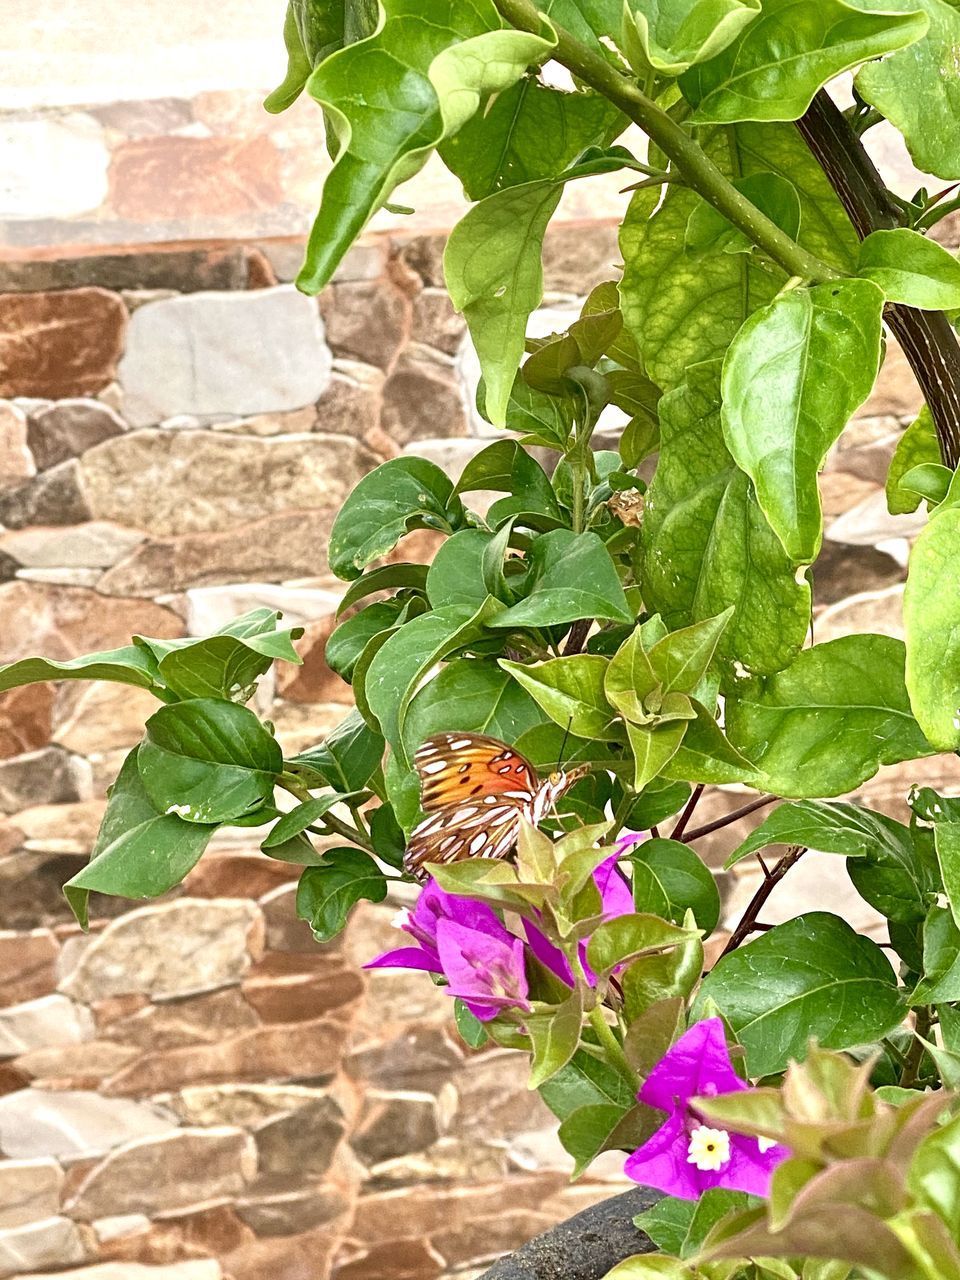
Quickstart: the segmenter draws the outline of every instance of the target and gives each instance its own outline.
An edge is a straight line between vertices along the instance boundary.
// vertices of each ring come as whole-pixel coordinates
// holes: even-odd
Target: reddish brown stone
[[[182,1000],[148,1005],[126,1018],[118,1019],[105,1028],[103,1034],[112,1040],[135,1045],[152,1053],[220,1042],[229,1036],[255,1029],[258,1020],[236,987]]]
[[[293,882],[298,878],[300,868],[257,854],[225,854],[207,854],[184,881],[183,888],[187,896],[204,898],[239,897],[259,898],[281,885]]]
[[[364,989],[362,977],[352,969],[333,974],[304,974],[285,979],[257,975],[246,979],[241,988],[244,996],[264,1023],[288,1023],[309,1021],[330,1010],[346,1005],[359,998]]]
[[[326,326],[327,341],[335,355],[358,360],[386,369],[391,367],[408,339],[411,322],[411,301],[390,279],[333,284],[321,295],[320,305]]]
[[[29,1076],[36,1086],[49,1090],[96,1090],[104,1079],[114,1074],[139,1056],[137,1047],[123,1045],[105,1040],[96,1040],[77,1045],[38,1049],[17,1058],[15,1065]]]
[[[370,1250],[360,1257],[347,1261],[342,1265],[335,1265],[332,1274],[334,1280],[381,1280],[388,1275],[391,1280],[434,1280],[443,1270],[442,1261],[424,1240],[393,1241]]]
[[[385,385],[381,414],[381,425],[391,438],[400,445],[437,436],[463,436],[468,434],[467,409],[456,372],[451,361],[427,348],[417,347],[403,352]]]
[[[249,1241],[238,1249],[219,1258],[226,1274],[233,1280],[262,1280],[266,1277],[280,1277],[284,1280],[327,1280],[330,1275],[330,1258],[340,1241],[327,1224],[307,1233],[285,1237],[269,1236],[262,1240],[254,1238],[251,1231]],[[379,1275],[376,1280],[395,1279],[391,1270]]]
[[[92,1005],[92,1010],[97,1027],[101,1030],[122,1019],[128,1018],[150,1003],[148,997],[139,993],[131,993],[107,998]]]
[[[54,686],[50,684],[36,684],[8,690],[0,695],[0,760],[39,749],[50,741],[52,730],[52,712],[54,701]]]
[[[102,1242],[99,1251],[100,1260],[154,1266],[167,1266],[183,1260],[216,1257],[241,1247],[252,1239],[252,1235],[229,1206],[222,1205],[153,1222],[144,1230],[119,1235]]]
[[[247,274],[246,287],[251,290],[275,286],[278,282],[276,274],[271,263],[263,252],[255,248],[247,248],[246,253]]]
[[[296,646],[303,659],[303,666],[296,667],[286,664],[277,668],[278,692],[287,699],[301,703],[334,702],[346,705],[353,702],[352,692],[349,685],[329,668],[324,657],[327,641],[339,621],[332,616],[314,623],[308,624],[303,637]]]
[[[17,1092],[22,1089],[28,1087],[32,1082],[30,1075],[10,1062],[2,1062],[0,1066],[0,1095]]]
[[[553,1219],[548,1215],[527,1210],[509,1208],[497,1214],[470,1222],[453,1231],[445,1230],[432,1236],[430,1242],[449,1267],[493,1261],[498,1257],[517,1248],[553,1225]]]
[[[113,153],[110,174],[112,207],[121,218],[145,222],[169,219],[193,219],[206,216],[232,216],[271,208],[281,199],[278,152],[269,138],[263,135],[251,138],[198,138],[175,136],[144,138],[120,144]]]
[[[0,397],[23,396],[57,398],[95,395],[114,378],[117,360],[122,350],[127,315],[119,296],[98,288],[85,288],[68,291],[0,295]]]
[[[7,931],[0,933],[0,1006],[15,1004],[35,998],[53,991],[56,985],[56,961],[59,954],[59,946],[50,930],[40,929],[26,933]]]

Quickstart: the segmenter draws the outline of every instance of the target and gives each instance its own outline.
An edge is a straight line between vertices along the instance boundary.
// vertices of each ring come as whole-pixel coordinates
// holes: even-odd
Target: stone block
[[[314,429],[320,432],[355,436],[364,440],[379,426],[384,374],[380,368],[352,360],[338,359],[333,362],[333,369],[329,385],[317,404]]]
[[[54,699],[53,686],[48,684],[34,684],[5,691],[0,696],[0,760],[39,749],[49,742],[52,731],[52,714]]]
[[[139,908],[112,922],[95,937],[61,978],[60,990],[78,999],[90,1001],[125,992],[144,992],[153,998],[178,997],[209,991],[238,982],[262,947],[262,916],[255,904],[239,900],[179,900]]]
[[[48,995],[30,1001],[0,1009],[0,1057],[15,1057],[35,1049],[79,1044],[93,1037],[93,1020],[90,1011],[62,996]]]
[[[21,529],[29,525],[72,526],[89,520],[92,513],[83,489],[77,459],[70,459],[41,474],[30,482],[0,496],[0,522],[12,529]]]
[[[312,1087],[287,1084],[248,1084],[226,1083],[219,1085],[189,1085],[175,1094],[161,1095],[158,1101],[189,1126],[224,1125],[257,1128],[281,1114],[293,1113],[328,1096],[328,1090]]]
[[[443,269],[443,255],[446,244],[446,237],[442,235],[425,235],[412,238],[403,245],[398,254],[401,261],[420,278],[425,286],[442,289],[445,284]]]
[[[0,554],[8,556],[22,566],[28,568],[42,568],[61,567],[105,569],[127,556],[145,539],[143,533],[106,522],[95,521],[70,527],[69,533],[57,528],[25,528],[0,534]]]
[[[86,800],[92,795],[92,772],[89,762],[58,747],[51,746],[0,762],[0,812],[14,813],[29,806]]]
[[[369,1172],[371,1183],[378,1188],[421,1185],[432,1183],[460,1183],[494,1181],[505,1177],[508,1172],[506,1143],[486,1145],[473,1140],[468,1142],[449,1137],[441,1139],[426,1150],[390,1159],[374,1165]],[[570,1167],[568,1156],[564,1168]],[[554,1141],[559,1145],[554,1133]]]
[[[424,1240],[401,1240],[382,1245],[364,1252],[357,1256],[350,1256],[340,1265],[335,1265],[332,1274],[333,1280],[380,1280],[389,1275],[390,1280],[433,1280],[441,1275],[442,1259]]]
[[[76,682],[61,687],[57,699],[53,739],[58,744],[81,755],[97,755],[134,746],[143,736],[145,720],[157,709],[157,699],[147,691],[113,683]]]
[[[313,430],[316,422],[317,414],[316,406],[310,405],[302,408],[284,412],[262,414],[213,424],[212,429],[220,431],[227,431],[258,436],[270,436],[300,434]],[[169,428],[172,420],[167,420],[162,426]]]
[[[364,1095],[364,1106],[358,1125],[349,1138],[351,1147],[368,1165],[427,1148],[441,1137],[445,1121],[450,1117],[442,1115],[438,1098],[430,1093],[396,1092],[368,1089]]]
[[[411,321],[411,301],[389,278],[377,280],[333,284],[321,295],[320,304],[327,326],[327,338],[334,355],[387,369],[391,367],[408,340]]]
[[[85,1043],[60,1047],[39,1048],[24,1054],[16,1059],[15,1067],[29,1076],[34,1084],[41,1088],[79,1090],[96,1089],[106,1079],[112,1076],[139,1056],[140,1052],[136,1047],[118,1044],[105,1040],[92,1040]]]
[[[61,400],[29,415],[27,440],[38,469],[44,470],[77,455],[104,440],[123,433],[128,429],[122,418],[105,404],[93,399],[76,398]]]
[[[186,592],[186,622],[190,634],[201,635],[217,629],[233,618],[253,608],[266,607],[279,610],[283,615],[284,626],[302,625],[335,612],[340,599],[340,592],[310,587],[283,586],[257,582],[193,589]]]
[[[269,136],[223,138],[180,136],[144,137],[120,144],[114,151],[110,171],[111,205],[120,217],[135,222],[152,223],[159,220],[195,219],[199,217],[236,217],[271,208],[281,200],[279,154]]]
[[[56,1161],[48,1158],[30,1160],[0,1160],[0,1228],[6,1229],[26,1225],[58,1214],[63,1173]]]
[[[882,590],[857,593],[829,606],[815,619],[815,632],[817,643],[822,643],[840,636],[867,632],[886,635],[898,639],[904,639],[903,606],[903,584],[899,583]]]
[[[49,1091],[31,1088],[0,1096],[0,1150],[5,1156],[16,1158],[52,1157],[67,1160],[93,1157],[134,1139],[169,1132],[176,1127],[174,1121],[157,1108],[122,1098],[109,1098],[87,1091]]]
[[[409,1027],[397,1036],[355,1051],[346,1059],[345,1068],[351,1078],[367,1082],[368,1086],[397,1090],[433,1089],[437,1090],[463,1066],[463,1054],[453,1039],[440,1029]]]
[[[216,1260],[194,1260],[155,1266],[124,1262],[116,1263],[109,1262],[77,1270],[63,1270],[57,1272],[57,1280],[223,1280],[223,1271]],[[50,1280],[49,1273],[43,1274],[22,1274],[18,1280]]]
[[[814,598],[816,604],[835,604],[850,596],[852,587],[870,591],[880,590],[903,581],[906,568],[890,555],[869,546],[856,546],[824,540],[821,552],[813,566]]]
[[[52,1216],[36,1222],[12,1228],[0,1228],[0,1277],[22,1275],[25,1268],[57,1268],[83,1262],[88,1255],[84,1236],[75,1222],[63,1217]]]
[[[888,335],[885,357],[871,395],[859,411],[860,417],[869,417],[892,413],[899,417],[913,417],[918,413],[923,401],[923,397],[905,354],[897,342]]]
[[[55,118],[24,119],[6,118],[0,126],[0,152],[4,157],[5,182],[0,192],[0,220],[56,218],[70,218],[95,210],[103,201],[107,192],[106,175],[109,155],[101,126],[90,114],[70,111]]]
[[[97,285],[114,291],[137,290],[187,292],[244,289],[247,281],[247,268],[243,245],[230,245],[223,247],[182,248],[177,246],[145,248],[138,245],[134,250],[58,258],[0,262],[0,292],[37,292]]]
[[[149,1051],[160,1052],[187,1046],[223,1043],[228,1037],[255,1029],[259,1024],[255,1014],[237,987],[228,987],[205,994],[156,1004],[152,1003],[112,1020],[102,1033],[111,1039]]]
[[[255,1131],[259,1187],[299,1189],[305,1179],[321,1178],[329,1168],[345,1130],[343,1112],[332,1097],[326,1096],[310,1102],[290,1113],[267,1121]]]
[[[315,702],[352,704],[353,698],[350,686],[327,666],[324,655],[327,642],[339,620],[332,614],[320,621],[307,624],[304,636],[297,643],[298,651],[303,659],[303,665],[298,667],[285,666],[278,668],[278,692],[282,697],[296,702],[309,703]]]
[[[113,379],[123,343],[127,314],[119,297],[101,288],[84,288],[67,291],[0,295],[0,397],[27,396],[58,398],[95,395]]]
[[[861,546],[874,546],[894,540],[911,540],[926,525],[927,516],[921,511],[908,514],[892,515],[888,512],[884,491],[878,490],[858,503],[842,515],[828,524],[825,531],[825,538],[835,542]]]
[[[299,408],[319,399],[329,381],[331,358],[324,337],[324,328],[315,301],[284,285],[241,294],[198,293],[140,307],[133,316],[119,373],[127,419],[135,426],[149,425],[179,413],[248,415]]]
[[[582,296],[604,280],[615,279],[620,275],[618,265],[622,260],[618,244],[618,226],[612,219],[609,223],[573,224],[555,224],[548,232],[544,240],[543,263],[546,290]]]
[[[55,968],[60,946],[49,929],[36,929],[26,932],[0,931],[0,1005],[13,1005],[46,994],[55,985]]]
[[[425,347],[418,346],[404,351],[384,386],[381,420],[381,427],[395,443],[401,445],[439,435],[462,436],[468,433],[469,411],[453,362]]]
[[[235,1207],[239,1217],[260,1237],[293,1236],[311,1230],[344,1214],[350,1206],[344,1194],[335,1187],[318,1187],[295,1191],[282,1195],[251,1197],[240,1199]]]
[[[445,288],[426,287],[418,294],[413,303],[412,340],[440,350],[452,356],[458,351],[466,332],[466,323],[461,314],[456,311]]]
[[[97,584],[102,571],[97,569],[81,568],[24,568],[17,571],[17,578],[27,581],[66,586],[94,588]]]
[[[0,492],[20,487],[36,473],[36,465],[27,444],[27,420],[25,414],[15,405],[9,402],[0,402]]]
[[[233,1196],[242,1191],[256,1173],[256,1153],[252,1139],[242,1130],[226,1127],[196,1130],[185,1129],[133,1142],[111,1152],[82,1179],[64,1207],[74,1218],[85,1220],[125,1213],[145,1213],[149,1216],[181,1210],[194,1204]]]

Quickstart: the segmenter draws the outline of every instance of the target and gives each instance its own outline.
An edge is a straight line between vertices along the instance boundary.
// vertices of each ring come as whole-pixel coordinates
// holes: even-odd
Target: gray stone
[[[888,512],[884,492],[879,490],[859,503],[827,526],[824,536],[832,541],[862,546],[875,546],[880,543],[896,539],[908,539],[916,535],[926,524],[928,516],[921,510],[910,514],[892,515]]]
[[[93,285],[114,290],[157,290],[184,292],[207,290],[238,290],[246,287],[247,271],[243,245],[236,244],[223,247],[151,250],[140,247],[136,252],[105,253],[49,259],[0,262],[0,291],[27,292],[68,289]]]
[[[131,318],[125,352],[118,369],[128,419],[136,426],[147,425],[179,413],[249,415],[297,408],[318,400],[328,383],[331,359],[317,305],[292,287],[284,285],[255,291],[232,294],[200,293],[150,304],[138,309]]]
[[[0,535],[0,554],[8,555],[21,566],[27,568],[51,568],[55,567],[103,569],[113,565],[131,553],[145,538],[142,533],[108,522],[94,521],[72,527],[68,536],[62,529],[34,528],[12,531]]]
[[[214,1260],[195,1260],[155,1266],[129,1262],[104,1263],[79,1270],[57,1271],[57,1280],[222,1280],[223,1273],[219,1263]],[[18,1280],[51,1280],[48,1272],[47,1274],[22,1274]]]
[[[817,643],[822,643],[840,636],[866,632],[882,634],[898,639],[904,639],[903,606],[903,583],[877,591],[862,592],[848,597],[824,610],[815,620],[814,632]]]
[[[0,1229],[0,1277],[22,1275],[25,1268],[55,1268],[84,1262],[88,1256],[84,1238],[78,1225],[68,1218],[52,1216],[36,1222],[8,1229]]]
[[[152,97],[144,101],[136,100],[111,103],[91,108],[90,113],[104,125],[121,133],[129,138],[136,138],[170,134],[191,124],[194,120],[189,100],[171,97]]]
[[[441,1137],[444,1124],[438,1099],[432,1093],[406,1092],[390,1092],[368,1088],[364,1096],[364,1107],[356,1129],[351,1133],[350,1146],[369,1165],[428,1148]]]
[[[814,601],[819,605],[837,603],[849,597],[853,585],[863,590],[880,590],[904,579],[905,569],[895,558],[872,547],[857,547],[825,540],[820,553],[812,568],[814,584]]]
[[[315,430],[321,432],[355,436],[362,439],[379,424],[384,375],[380,369],[356,361],[335,360],[330,384],[318,403]]]
[[[70,218],[96,209],[106,197],[109,157],[101,126],[89,115],[73,112],[55,119],[7,120],[0,125],[0,152],[3,156],[4,182],[0,190],[0,219]]]
[[[14,1057],[38,1049],[78,1044],[91,1039],[94,1034],[94,1022],[89,1010],[62,996],[48,995],[0,1010],[0,1057]]]
[[[262,414],[254,417],[230,420],[212,425],[212,429],[219,431],[228,431],[258,436],[298,435],[313,430],[316,422],[317,414],[316,406],[311,405],[303,408],[286,412]],[[162,426],[169,427],[168,421]]]
[[[251,952],[258,956],[262,946],[262,914],[255,904],[240,900],[181,899],[140,908],[114,921],[93,938],[60,980],[60,990],[81,1000],[92,1001],[127,992],[142,992],[155,998],[176,997],[195,994],[239,982],[251,964]]]
[[[327,337],[333,354],[387,369],[391,367],[408,339],[411,310],[410,299],[388,279],[333,284],[321,294],[320,303],[327,326]]]
[[[207,430],[185,432],[138,431],[109,440],[87,452],[77,463],[94,517],[148,530],[156,537],[234,529],[251,521],[301,509],[336,513],[359,478],[376,463],[376,458],[360,441],[344,436],[303,435],[278,438],[257,438]]]
[[[13,813],[30,806],[86,800],[92,796],[92,771],[89,762],[58,747],[51,746],[0,762],[0,812]]]
[[[0,406],[0,492],[20,487],[35,474],[36,468],[27,444],[27,424],[25,415],[21,409],[11,402],[1,401]]]
[[[462,315],[456,311],[445,289],[427,287],[418,294],[413,303],[412,339],[452,355],[457,353],[466,331],[466,323]]]
[[[143,1212],[152,1217],[241,1192],[256,1172],[256,1153],[252,1138],[242,1130],[224,1127],[198,1130],[186,1129],[130,1143],[109,1153],[81,1182],[64,1207],[72,1216],[86,1221],[110,1215]]]
[[[225,1084],[189,1086],[175,1094],[163,1095],[158,1101],[181,1118],[188,1125],[212,1125],[257,1126],[280,1114],[291,1113],[329,1095],[327,1090],[303,1086],[279,1084]]]
[[[68,1160],[92,1157],[133,1139],[169,1132],[176,1127],[176,1122],[154,1107],[125,1099],[104,1097],[94,1092],[71,1090],[48,1091],[33,1087],[0,1097],[0,1151],[7,1156],[17,1158],[52,1157]]]
[[[268,607],[283,612],[284,625],[295,626],[334,614],[342,596],[338,592],[317,588],[282,586],[273,584],[252,582],[239,585],[202,588],[186,592],[186,623],[190,635],[202,635],[217,630],[233,618],[253,608]]]
[[[55,1160],[47,1158],[30,1160],[9,1160],[0,1162],[0,1229],[20,1226],[56,1215],[59,1211],[60,1191],[63,1181],[62,1170]]]
[[[128,429],[122,418],[106,405],[92,399],[76,398],[62,400],[31,414],[28,421],[27,439],[38,469],[45,470],[79,454],[108,438],[124,433]]]
[[[381,420],[381,427],[395,443],[401,445],[442,434],[446,436],[464,436],[468,433],[469,412],[453,361],[430,348],[414,345],[404,351],[384,386]]]
[[[78,459],[72,458],[48,470],[29,483],[0,496],[0,523],[16,530],[31,525],[67,526],[82,523],[90,519],[93,514],[82,489]]]
[[[306,1178],[322,1177],[329,1168],[345,1129],[343,1113],[333,1098],[326,1096],[309,1103],[293,1112],[268,1121],[255,1131],[260,1185],[273,1187],[288,1186],[299,1187]]]

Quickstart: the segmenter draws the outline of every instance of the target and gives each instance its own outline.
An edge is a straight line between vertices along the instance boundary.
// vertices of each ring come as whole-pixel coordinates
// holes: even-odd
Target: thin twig
[[[721,955],[721,959],[729,953],[738,948],[757,927],[757,922],[762,909],[776,885],[806,852],[805,846],[796,845],[791,847],[775,866],[764,878],[747,907],[742,918],[736,927]]]
[[[563,656],[580,653],[588,637],[592,623],[592,619],[584,619],[574,622],[570,629],[563,651]]]
[[[681,840],[687,825],[704,791],[704,784],[698,784],[694,789],[670,836],[671,840]]]
[[[684,836],[682,842],[688,843],[730,825],[739,819],[776,801],[779,797],[772,795],[766,795],[722,817],[689,832]],[[673,838],[678,838],[675,833]]]

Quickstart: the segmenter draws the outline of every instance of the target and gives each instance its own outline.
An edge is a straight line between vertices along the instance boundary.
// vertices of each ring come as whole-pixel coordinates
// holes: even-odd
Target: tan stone
[[[62,400],[31,413],[29,418],[27,440],[38,469],[44,470],[81,453],[103,440],[122,433],[127,429],[121,417],[106,405],[92,399],[75,398]]]
[[[466,332],[466,323],[454,307],[445,288],[423,288],[414,301],[411,337],[413,341],[426,344],[453,356],[457,352]]]
[[[260,1237],[294,1236],[310,1230],[345,1214],[350,1207],[349,1201],[340,1190],[334,1187],[316,1187],[273,1196],[246,1197],[238,1201],[236,1210],[240,1218]]]
[[[87,800],[92,795],[92,776],[89,762],[56,746],[48,746],[35,751],[0,761],[0,812],[15,813],[22,809],[40,804]]]
[[[513,1051],[497,1050],[469,1058],[455,1080],[460,1099],[458,1129],[464,1136],[473,1135],[485,1141],[498,1138],[512,1139],[517,1133],[539,1130],[555,1122],[537,1093],[528,1089],[521,1073],[517,1072]]]
[[[15,405],[0,401],[0,491],[19,487],[36,473],[36,466],[27,444],[27,427],[25,415]]]
[[[85,682],[63,686],[58,693],[53,741],[71,751],[84,755],[91,755],[134,746],[143,738],[145,721],[158,707],[157,699],[147,691],[111,683],[89,684]]]
[[[64,529],[55,527],[29,528],[8,532],[0,536],[0,554],[6,554],[26,568],[68,567],[101,569],[108,567],[129,554],[143,539],[144,534],[105,522],[90,522],[71,527],[68,534]]]
[[[52,730],[52,712],[54,700],[53,686],[48,684],[36,684],[8,690],[0,694],[0,760],[38,749],[49,742]]]
[[[335,360],[328,387],[317,403],[314,428],[318,432],[349,435],[366,440],[370,432],[378,427],[380,419],[380,405],[384,380],[383,372],[378,367],[349,360]]]
[[[111,203],[121,218],[150,223],[158,219],[194,219],[201,216],[229,217],[271,208],[280,199],[278,151],[266,134],[254,137],[226,138],[167,136],[150,137],[122,143],[114,150],[110,171]]]
[[[259,851],[254,853],[215,852],[209,846],[207,853],[183,882],[184,891],[188,896],[197,898],[246,897],[257,899],[281,885],[288,884],[298,879],[300,869],[290,864],[264,857]]]
[[[309,1104],[327,1097],[328,1090],[306,1086],[273,1084],[246,1084],[227,1083],[220,1085],[190,1085],[175,1094],[161,1095],[158,1102],[181,1118],[184,1123],[191,1126],[221,1125],[256,1127],[282,1113],[292,1113]]]
[[[294,1280],[326,1280],[329,1275],[329,1260],[337,1246],[339,1239],[329,1223],[314,1230],[286,1237],[269,1236],[261,1240],[253,1237],[251,1232],[248,1241],[226,1255],[223,1260],[231,1280],[262,1280],[266,1276],[280,1276]]]
[[[30,1160],[7,1160],[0,1162],[0,1228],[15,1227],[53,1216],[59,1212],[60,1196],[63,1174],[56,1161],[47,1158]]]
[[[281,412],[261,414],[212,425],[214,431],[234,432],[259,436],[272,436],[290,434],[301,434],[313,430],[317,417],[316,405],[309,405],[302,408]]]
[[[195,1045],[220,1043],[230,1036],[258,1027],[258,1018],[235,986],[183,1000],[147,1005],[129,1016],[116,1019],[103,1031],[110,1039],[154,1052]]]
[[[129,1230],[116,1232],[100,1249],[101,1258],[163,1267],[183,1258],[216,1256],[221,1257],[248,1241],[251,1234],[230,1205],[221,1203],[172,1213],[152,1222],[143,1215],[124,1215],[112,1222],[130,1222]],[[98,1229],[105,1220],[101,1219],[93,1225]]]
[[[127,1263],[106,1263],[77,1270],[62,1270],[57,1272],[57,1280],[223,1280],[223,1273],[218,1262],[211,1260],[198,1260],[181,1262],[158,1267]],[[27,1275],[23,1273],[18,1280],[50,1280],[49,1273]]]
[[[113,378],[122,346],[127,314],[119,297],[100,288],[81,288],[67,291],[0,295],[0,396],[31,396],[57,398],[94,395]]]
[[[812,567],[815,605],[835,604],[847,598],[855,586],[860,591],[873,591],[883,589],[903,580],[906,575],[905,567],[890,555],[869,546],[857,546],[825,540],[819,556]]]
[[[390,368],[407,340],[411,321],[411,304],[409,298],[389,280],[384,278],[379,280],[338,283],[331,285],[320,297],[321,310],[326,324],[327,340],[335,355],[357,360],[386,369]]]
[[[252,975],[243,982],[242,990],[245,998],[264,1023],[289,1023],[314,1020],[320,1014],[351,1003],[363,995],[364,985],[361,976],[353,970],[343,970],[338,973],[298,974],[279,979],[271,975]]]
[[[86,1043],[58,1048],[40,1048],[16,1058],[16,1067],[30,1076],[37,1085],[44,1088],[77,1090],[96,1089],[103,1080],[113,1075],[140,1055],[136,1047],[118,1044],[105,1040],[96,1040]]]
[[[897,584],[882,590],[859,593],[832,605],[819,614],[815,621],[814,629],[817,642],[822,643],[840,636],[868,632],[890,636],[902,640],[904,636],[903,611],[903,584]]]
[[[503,1254],[510,1252],[550,1227],[555,1223],[549,1215],[523,1209],[515,1210],[507,1207],[502,1211],[467,1224],[457,1230],[436,1232],[429,1242],[443,1258],[447,1266],[461,1266],[471,1263],[491,1262]]]
[[[592,221],[587,224],[571,224],[554,223],[545,237],[543,255],[545,286],[548,290],[582,296],[602,281],[617,278],[619,274],[618,265],[622,260],[617,241],[618,227],[615,222]]]
[[[316,958],[322,957],[326,948],[321,950],[313,936],[308,924],[296,916],[296,886],[284,885],[265,895],[261,903],[266,926],[266,948],[268,952],[293,953],[310,957],[312,962]]]
[[[125,1099],[103,1097],[92,1091],[49,1091],[37,1088],[29,1088],[0,1097],[0,1150],[4,1155],[16,1158],[51,1157],[74,1160],[92,1157],[137,1138],[165,1133],[174,1128],[174,1121],[156,1108]]]
[[[0,1057],[16,1057],[36,1049],[74,1045],[93,1038],[93,1019],[88,1010],[59,995],[47,995],[36,999],[0,1009]]]
[[[333,1098],[328,1096],[313,1100],[292,1112],[267,1121],[255,1130],[258,1167],[258,1186],[264,1189],[293,1189],[301,1186],[305,1179],[322,1177],[329,1168],[338,1145],[344,1134],[345,1126],[343,1114]]]
[[[87,452],[80,461],[82,481],[95,516],[145,528],[156,536],[229,530],[243,522],[297,509],[336,512],[360,476],[373,464],[373,458],[357,441],[347,437],[306,435],[299,438],[259,439],[209,431],[165,432],[142,430],[109,440]]]
[[[440,1257],[424,1240],[403,1240],[389,1243],[369,1250],[336,1266],[332,1272],[334,1280],[382,1280],[388,1274],[392,1280],[433,1280],[441,1274],[442,1262]]]
[[[83,1220],[126,1212],[168,1213],[202,1202],[238,1194],[256,1172],[256,1153],[250,1136],[238,1129],[225,1127],[213,1129],[183,1130],[129,1144],[110,1153],[86,1177],[64,1207],[73,1217]]]
[[[464,436],[468,434],[468,408],[452,361],[428,348],[417,345],[407,348],[401,355],[384,388],[381,418],[381,425],[390,438],[401,445],[441,434],[445,436]]]
[[[844,471],[834,471],[828,470],[821,475],[819,483],[823,513],[828,517],[840,515],[876,491],[876,485],[870,481]]]
[[[0,931],[0,1005],[15,1004],[35,998],[51,990],[55,983],[55,968],[60,946],[49,929],[38,929],[27,932]]]
[[[463,1065],[464,1055],[451,1036],[439,1029],[410,1026],[398,1035],[352,1053],[345,1063],[345,1069],[352,1078],[365,1081],[376,1087],[438,1090]]]
[[[370,1179],[380,1188],[448,1182],[471,1182],[494,1181],[507,1175],[507,1144],[491,1145],[449,1137],[441,1139],[423,1152],[414,1152],[378,1163],[370,1169]]]
[[[39,805],[20,811],[16,817],[16,826],[24,835],[26,849],[68,853],[89,853],[93,847],[105,807],[105,799],[98,798],[90,801],[58,805]]]
[[[77,1224],[64,1217],[52,1216],[39,1221],[6,1229],[0,1229],[0,1277],[22,1275],[25,1268],[42,1267],[60,1267],[85,1261],[88,1255],[85,1236]]]

